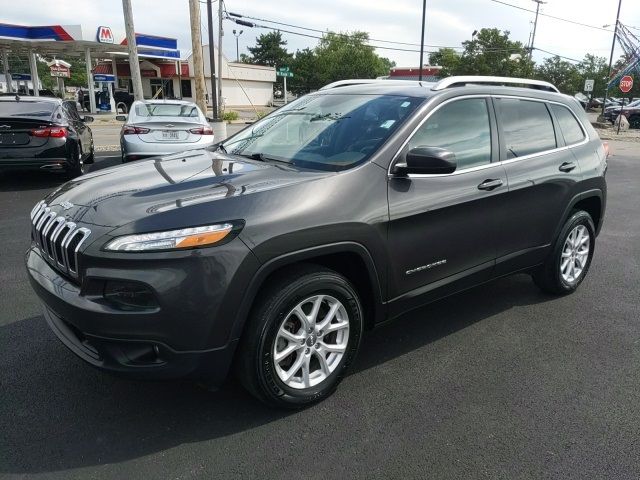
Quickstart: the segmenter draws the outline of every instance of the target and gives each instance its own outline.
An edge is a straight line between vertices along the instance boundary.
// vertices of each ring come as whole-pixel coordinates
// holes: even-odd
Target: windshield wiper
[[[250,135],[250,136],[235,140],[231,142],[221,142],[221,147],[222,145],[225,150],[226,153],[226,147],[227,146],[244,141],[249,140],[260,137],[264,135],[264,133],[259,133],[261,134]],[[227,144],[225,145],[222,144]]]

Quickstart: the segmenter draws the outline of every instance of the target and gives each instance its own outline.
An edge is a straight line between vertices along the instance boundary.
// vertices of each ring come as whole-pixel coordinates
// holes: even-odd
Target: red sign
[[[157,77],[157,74],[155,70],[151,69],[140,69],[141,77]]]
[[[56,65],[54,64],[50,66],[50,75],[53,77],[57,77],[70,78],[70,68],[63,65]]]
[[[106,26],[99,26],[97,32],[97,41],[101,43],[105,43],[114,44],[114,39],[113,34],[111,28]]]
[[[624,93],[627,93],[632,89],[633,85],[633,77],[629,75],[626,75],[621,78],[619,85],[620,90]]]

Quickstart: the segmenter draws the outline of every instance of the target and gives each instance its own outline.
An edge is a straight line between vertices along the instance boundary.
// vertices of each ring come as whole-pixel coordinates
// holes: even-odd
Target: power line
[[[325,38],[324,36],[320,36],[278,28],[267,25],[262,25],[250,22],[239,23],[234,17],[240,14],[229,13],[227,19],[244,26],[256,28],[262,28],[291,34],[301,36],[308,38],[312,38],[321,40]],[[395,51],[418,53],[421,51],[417,49],[408,49],[368,44],[371,48]],[[500,52],[517,53],[517,50],[513,49],[485,49],[484,52]],[[338,33],[327,31],[321,31],[323,32],[349,38],[353,38],[353,35]],[[457,46],[436,46],[439,48],[463,49],[465,47]],[[428,53],[437,53],[439,50],[424,50]],[[247,16],[243,16],[243,18],[254,18]],[[295,28],[303,28],[293,25],[291,25]],[[432,45],[429,47],[436,47]]]
[[[533,49],[552,55],[558,57],[578,63],[580,63],[583,61],[581,60],[576,59],[569,57],[568,57],[551,52],[537,47],[536,47]]]
[[[540,12],[539,15],[543,16],[557,20],[577,25],[584,27],[595,29],[612,33],[613,31],[605,28],[587,24],[564,18]],[[530,9],[516,5],[511,4],[500,0],[489,0],[489,1],[521,10],[535,14],[537,11]]]

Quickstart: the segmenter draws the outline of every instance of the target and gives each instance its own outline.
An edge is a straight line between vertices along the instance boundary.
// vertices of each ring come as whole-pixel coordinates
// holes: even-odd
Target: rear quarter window
[[[499,98],[497,102],[497,108],[504,135],[504,142],[508,160],[553,149],[557,146],[556,139],[551,116],[544,102],[507,98]]]
[[[585,137],[584,132],[578,121],[572,112],[567,107],[555,104],[551,104],[550,106],[556,118],[562,134],[564,136],[565,142],[568,146],[581,142]]]

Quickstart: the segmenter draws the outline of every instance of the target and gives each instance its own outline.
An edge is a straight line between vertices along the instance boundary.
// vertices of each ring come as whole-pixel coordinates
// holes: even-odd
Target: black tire
[[[247,390],[263,402],[275,406],[293,409],[301,408],[322,400],[332,394],[357,354],[361,339],[363,327],[362,308],[356,291],[347,279],[335,271],[317,265],[303,264],[284,270],[257,299],[243,334],[236,359],[236,372],[240,381]],[[328,295],[342,303],[348,316],[349,326],[346,350],[332,372],[317,385],[306,388],[294,388],[284,383],[277,372],[273,354],[278,331],[294,307],[308,298],[319,294]],[[293,354],[295,359],[306,352],[311,357],[318,355],[310,344],[306,344]]]
[[[573,293],[583,281],[587,274],[591,263],[595,247],[595,229],[593,221],[591,217],[586,211],[576,210],[570,216],[561,230],[552,248],[551,252],[544,263],[537,269],[533,272],[532,276],[535,284],[542,290],[548,293],[559,295],[563,295]],[[567,281],[563,276],[561,272],[562,253],[569,235],[580,225],[584,226],[589,236],[589,250],[586,261],[582,268],[582,272],[572,281]]]
[[[81,160],[80,152],[79,148],[77,146],[73,147],[71,162],[69,166],[67,167],[66,171],[68,178],[75,178],[83,174],[83,164]]]

